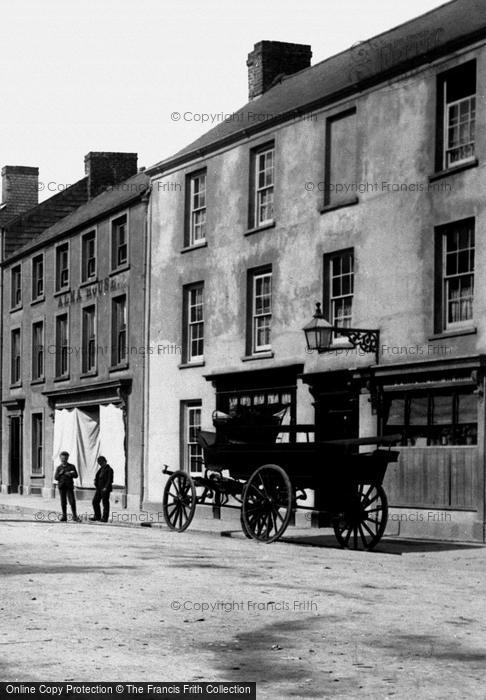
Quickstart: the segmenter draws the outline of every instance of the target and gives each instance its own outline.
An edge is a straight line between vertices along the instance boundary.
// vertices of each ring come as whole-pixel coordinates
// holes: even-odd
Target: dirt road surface
[[[257,681],[257,698],[486,698],[486,547],[382,542],[377,552],[367,553],[338,550],[332,537],[308,535],[307,546],[288,541],[267,545],[249,541],[235,531],[221,535],[190,532],[179,534],[160,529],[119,527],[111,525],[34,522],[14,516],[1,517],[0,567],[2,578],[0,621],[2,631],[1,676],[2,681]]]

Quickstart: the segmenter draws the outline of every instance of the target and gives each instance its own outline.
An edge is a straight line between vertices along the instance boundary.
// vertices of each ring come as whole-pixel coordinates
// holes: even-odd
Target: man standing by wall
[[[94,483],[96,492],[92,502],[94,511],[94,517],[90,520],[107,522],[109,515],[110,505],[109,501],[113,483],[114,473],[104,456],[99,456],[97,461],[100,466],[96,474]],[[101,517],[100,502],[103,502],[103,514]]]
[[[67,522],[67,499],[71,508],[73,521],[77,522],[78,520],[76,509],[76,501],[74,493],[74,479],[79,477],[75,466],[68,462],[69,453],[63,450],[60,455],[61,464],[56,468],[54,479],[57,480],[61,501],[62,515],[61,522]]]

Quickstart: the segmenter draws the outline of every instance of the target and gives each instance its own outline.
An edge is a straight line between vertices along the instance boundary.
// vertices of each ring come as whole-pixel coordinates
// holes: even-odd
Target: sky
[[[84,177],[84,155],[90,151],[126,151],[139,153],[139,166],[149,166],[178,151],[210,128],[197,115],[233,112],[247,102],[247,56],[257,41],[272,40],[311,44],[313,53],[312,64],[445,3],[432,0],[249,0],[64,0],[4,0],[0,8],[0,164],[39,166],[40,201]],[[171,119],[172,112],[193,113],[177,121]]]

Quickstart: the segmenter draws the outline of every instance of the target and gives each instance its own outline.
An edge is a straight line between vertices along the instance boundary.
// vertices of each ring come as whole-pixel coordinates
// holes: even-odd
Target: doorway
[[[22,421],[20,416],[12,416],[9,422],[10,426],[9,428],[10,432],[9,439],[10,448],[9,452],[10,490],[13,493],[21,493],[22,489]]]

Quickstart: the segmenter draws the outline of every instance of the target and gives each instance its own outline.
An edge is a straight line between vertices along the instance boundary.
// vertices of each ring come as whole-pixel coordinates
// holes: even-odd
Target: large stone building
[[[261,41],[248,56],[250,101],[188,147],[146,171],[152,177],[150,296],[150,344],[177,350],[148,357],[147,458],[147,501],[159,504],[164,484],[163,463],[197,472],[201,469],[195,435],[198,426],[210,429],[213,409],[227,410],[239,404],[290,404],[290,421],[315,422],[318,435],[324,438],[398,432],[404,435],[399,465],[390,469],[386,485],[392,507],[390,533],[483,541],[485,502],[485,405],[483,397],[486,344],[486,250],[481,233],[486,225],[485,203],[486,115],[481,97],[486,92],[486,4],[473,0],[457,0],[311,67],[311,47]],[[311,318],[317,300],[332,323],[381,331],[378,359],[336,337],[332,353],[306,354],[303,327]]]
[[[80,182],[6,223],[3,229],[3,287],[2,432],[2,491],[53,496],[53,472],[61,450],[68,450],[81,475],[77,483],[79,497],[90,497],[98,454],[104,454],[115,470],[115,502],[139,506],[142,496],[142,435],[145,308],[146,218],[149,179],[143,172],[137,173],[137,155],[133,153],[90,153],[85,158],[86,176]]]

